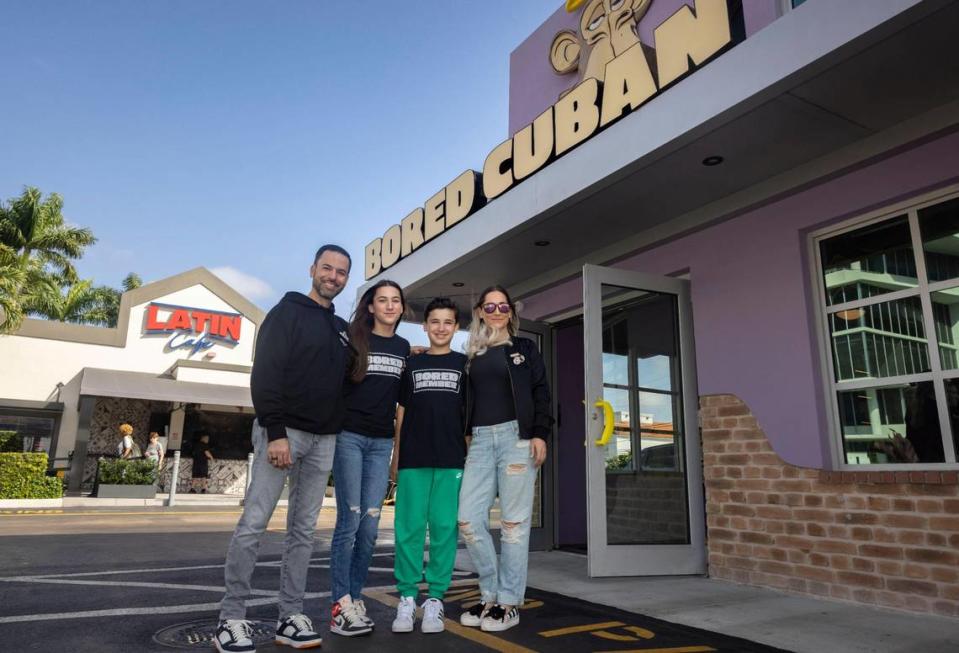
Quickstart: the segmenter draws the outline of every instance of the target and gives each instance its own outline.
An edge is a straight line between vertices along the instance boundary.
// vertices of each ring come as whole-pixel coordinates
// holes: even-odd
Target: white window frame
[[[833,469],[848,471],[877,471],[959,470],[945,395],[944,380],[959,378],[959,369],[942,371],[930,293],[959,286],[959,278],[930,283],[927,279],[924,251],[918,221],[918,210],[959,197],[959,184],[947,187],[902,201],[845,221],[840,224],[810,232],[807,237],[807,252],[815,295],[813,302],[821,369],[823,373],[823,392],[828,420],[829,448]],[[854,464],[846,462],[837,392],[844,390],[852,390],[865,387],[882,387],[899,382],[933,381],[941,432],[943,436],[945,463],[910,463]],[[907,297],[918,297],[921,303],[931,371],[904,376],[837,382],[828,319],[828,315],[854,306],[859,307],[888,302]],[[827,306],[820,248],[821,241],[897,217],[907,214],[918,278],[917,287],[878,295],[863,300]]]

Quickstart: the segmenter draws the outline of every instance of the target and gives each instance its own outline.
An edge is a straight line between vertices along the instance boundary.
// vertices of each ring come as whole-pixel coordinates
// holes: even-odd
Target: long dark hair
[[[393,281],[384,279],[376,283],[364,292],[353,313],[348,329],[349,340],[354,350],[354,357],[351,367],[350,379],[355,383],[361,383],[367,374],[370,336],[373,329],[375,318],[368,308],[373,304],[377,291],[384,287],[391,287],[398,290],[402,306],[401,319],[406,312],[407,307],[404,294],[400,285]],[[393,325],[394,334],[400,321]]]

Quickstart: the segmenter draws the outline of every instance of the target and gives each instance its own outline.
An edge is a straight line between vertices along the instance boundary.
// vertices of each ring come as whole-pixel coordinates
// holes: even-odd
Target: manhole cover
[[[153,636],[153,640],[160,645],[180,649],[203,649],[208,650],[212,648],[214,635],[217,625],[217,621],[196,621],[173,625],[160,630]],[[252,638],[255,644],[265,644],[274,642],[276,623],[267,621],[251,621],[253,632]]]

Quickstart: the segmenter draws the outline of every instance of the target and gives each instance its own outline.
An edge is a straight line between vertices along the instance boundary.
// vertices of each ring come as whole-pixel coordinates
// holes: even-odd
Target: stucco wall
[[[16,335],[0,336],[0,359],[3,363],[3,372],[0,376],[0,399],[58,400],[64,404],[56,456],[64,458],[73,447],[78,427],[78,406],[82,368],[87,367],[123,370],[160,374],[167,370],[179,359],[202,359],[203,352],[190,356],[189,349],[166,350],[165,344],[171,335],[143,335],[147,302],[131,307],[126,347],[90,344]],[[197,284],[152,300],[153,302],[229,312],[240,312],[204,286]],[[216,354],[215,362],[250,366],[252,362],[256,324],[245,317],[242,321],[240,342],[232,346],[218,343],[210,350]],[[248,384],[248,374],[224,375],[217,383]],[[57,383],[64,384],[58,392]]]
[[[748,404],[767,433],[774,450],[788,463],[819,468],[829,460],[828,423],[824,404],[813,305],[818,299],[811,287],[806,234],[814,230],[959,181],[959,133],[952,133],[832,178],[689,235],[629,256],[613,266],[662,276],[688,271],[691,282],[699,394],[736,394]],[[538,319],[581,304],[582,279],[575,278],[524,299],[523,317]]]

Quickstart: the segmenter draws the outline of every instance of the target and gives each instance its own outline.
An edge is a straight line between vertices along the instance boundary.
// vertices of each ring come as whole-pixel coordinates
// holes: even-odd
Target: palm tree
[[[67,226],[62,214],[63,200],[57,193],[51,194],[44,200],[39,189],[27,186],[21,195],[5,204],[0,201],[0,333],[9,333],[18,328],[27,313],[43,313],[37,310],[50,301],[53,294],[59,295],[62,284],[72,284],[77,281],[77,273],[71,261],[80,257],[88,246],[96,241],[90,229]]]
[[[103,316],[99,302],[99,295],[90,280],[82,280],[60,287],[51,283],[41,283],[25,301],[24,306],[29,313],[51,320],[86,324],[103,322]]]
[[[138,274],[131,272],[121,282],[122,291],[108,286],[100,286],[93,289],[98,295],[98,303],[97,310],[90,316],[96,324],[112,327],[117,325],[119,314],[120,301],[123,293],[141,287],[143,283],[142,279]]]
[[[77,273],[71,261],[81,257],[86,247],[97,241],[90,229],[68,226],[62,214],[63,200],[58,193],[50,193],[44,201],[41,191],[34,187],[26,187],[20,196],[10,201],[8,205],[0,204],[0,246],[17,257],[24,268],[30,259],[36,260],[45,269],[57,274],[70,284],[77,280]]]

